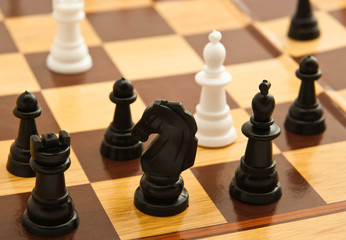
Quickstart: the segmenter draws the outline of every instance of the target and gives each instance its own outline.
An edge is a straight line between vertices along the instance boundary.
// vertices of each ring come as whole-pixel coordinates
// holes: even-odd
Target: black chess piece
[[[132,131],[133,136],[142,141],[147,141],[149,134],[156,133],[160,134],[153,140],[150,146],[141,157],[141,163],[144,174],[140,181],[140,185],[135,192],[134,203],[139,210],[147,214],[155,216],[170,216],[175,215],[185,210],[188,206],[188,200],[189,196],[187,191],[184,187],[184,183],[182,177],[180,176],[181,172],[193,166],[197,147],[197,140],[195,136],[197,129],[196,123],[191,113],[185,110],[181,103],[161,100],[157,100],[145,110],[141,119],[135,126]]]
[[[315,88],[315,81],[321,77],[321,71],[318,64],[317,59],[312,56],[306,56],[301,59],[299,68],[296,72],[296,76],[301,80],[301,84],[299,93],[298,97],[291,106],[290,108],[284,124],[285,128],[289,131],[299,135],[313,135],[321,133],[325,130],[325,119],[324,119],[322,106],[319,101],[316,97]]]
[[[254,114],[242,127],[242,131],[245,136],[249,138],[247,145],[245,154],[241,159],[240,165],[236,171],[235,176],[230,185],[230,194],[234,197],[243,202],[254,204],[268,204],[276,201],[282,196],[281,186],[278,178],[278,174],[276,168],[276,162],[273,158],[272,145],[272,140],[278,137],[281,131],[280,127],[274,123],[274,119],[271,116],[275,107],[275,101],[272,95],[268,93],[269,89],[271,85],[269,81],[263,80],[259,87],[260,88],[260,92],[256,94],[252,101],[252,107]]]
[[[320,31],[318,25],[317,19],[316,18],[313,14],[309,0],[299,0],[298,2],[297,9],[291,21],[291,23],[289,29],[288,36],[293,39],[303,41],[312,40],[319,37],[320,35]]]
[[[68,133],[64,131],[59,131],[59,138],[53,133],[43,134],[41,139],[36,135],[31,136],[31,144],[30,149],[32,157],[29,163],[36,173],[36,182],[22,219],[23,226],[30,232],[36,235],[41,236],[52,237],[64,235],[76,229],[79,223],[79,219],[68,190],[65,183],[64,172],[69,168],[71,161],[69,157],[70,151],[70,137]]]
[[[128,80],[123,78],[115,82],[113,89],[109,96],[111,101],[116,104],[116,107],[114,115],[113,121],[110,125],[106,130],[101,146],[100,150],[102,155],[109,159],[121,161],[130,160],[136,159],[140,157],[142,153],[142,143],[137,140],[131,135],[131,131],[134,125],[131,115],[130,104],[136,100],[137,96],[134,91],[132,83]]]
[[[17,99],[16,105],[13,110],[13,114],[20,119],[19,128],[17,137],[11,146],[6,168],[9,172],[17,176],[22,177],[34,177],[35,173],[32,169],[29,164],[30,157],[30,136],[38,133],[36,126],[35,119],[41,115],[41,107],[39,106],[35,95],[25,90],[25,92],[19,95]]]

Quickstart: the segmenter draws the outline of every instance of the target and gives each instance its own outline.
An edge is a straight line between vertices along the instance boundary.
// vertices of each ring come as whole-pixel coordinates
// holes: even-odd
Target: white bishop
[[[52,71],[64,74],[74,74],[84,72],[90,69],[93,63],[86,45],[80,31],[80,21],[85,17],[84,8],[84,0],[53,0],[53,17],[58,21],[58,30],[46,62],[47,67]]]
[[[225,69],[223,65],[226,55],[226,51],[224,47],[220,42],[222,36],[220,32],[215,30],[209,34],[209,43],[205,46],[203,54],[205,62],[205,65],[202,71],[198,72],[195,77],[197,83],[202,86],[202,89],[199,103],[196,107],[196,112],[194,116],[197,123],[198,129],[196,136],[198,139],[198,145],[206,147],[220,147],[228,145],[234,142],[237,137],[232,118],[230,114],[230,108],[227,104],[226,100],[225,85],[231,82],[232,77]]]

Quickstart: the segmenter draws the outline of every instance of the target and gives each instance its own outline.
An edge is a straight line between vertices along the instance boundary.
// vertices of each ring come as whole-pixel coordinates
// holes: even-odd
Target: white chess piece
[[[230,114],[230,108],[227,104],[226,100],[225,85],[231,82],[232,77],[225,69],[223,65],[226,55],[226,51],[223,45],[219,41],[221,40],[222,36],[220,32],[215,30],[209,34],[209,43],[205,46],[203,54],[205,62],[205,65],[202,71],[198,72],[195,77],[197,83],[202,86],[202,89],[199,103],[196,107],[196,112],[194,116],[197,123],[198,129],[196,136],[198,139],[198,145],[206,147],[219,147],[226,146],[234,142],[237,137],[232,118]]]
[[[46,62],[48,68],[52,71],[64,74],[74,74],[84,72],[90,69],[93,63],[86,45],[80,31],[80,21],[85,17],[84,8],[84,0],[53,0],[53,17],[57,20],[58,24],[57,33]]]

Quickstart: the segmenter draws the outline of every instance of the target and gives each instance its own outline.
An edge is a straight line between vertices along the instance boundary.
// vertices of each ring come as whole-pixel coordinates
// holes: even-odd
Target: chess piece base
[[[178,214],[182,212],[188,207],[188,203],[189,195],[186,189],[184,188],[182,192],[177,199],[173,200],[153,200],[146,197],[144,195],[140,188],[141,187],[138,187],[135,192],[134,199],[134,203],[137,209],[146,214],[159,217],[172,216]]]
[[[77,228],[79,224],[79,220],[77,212],[74,209],[71,219],[67,222],[63,224],[56,226],[47,226],[39,225],[35,223],[29,218],[27,210],[24,211],[22,222],[23,226],[30,232],[38,236],[48,237],[52,237],[61,236],[67,234],[71,232]]]
[[[115,146],[110,144],[104,139],[102,140],[101,149],[101,154],[105,157],[112,160],[121,161],[133,160],[138,158],[141,156],[142,152],[142,143],[138,141],[135,145],[131,146]]]
[[[291,39],[302,41],[306,41],[315,39],[319,37],[320,35],[319,27],[318,27],[316,18],[314,16],[310,16],[312,17],[301,19],[293,19],[290,26],[289,30],[288,35]]]
[[[20,177],[27,177],[25,178],[35,177],[36,174],[32,169],[29,163],[27,163],[19,162],[15,160],[9,155],[8,160],[6,167],[8,171],[9,172],[14,175]]]
[[[257,205],[264,204],[269,204],[275,202],[280,199],[282,194],[281,187],[280,183],[278,182],[277,186],[271,191],[266,193],[256,193],[248,192],[240,188],[237,183],[235,179],[233,179],[230,185],[229,191],[231,195],[240,201],[251,204],[259,204]]]
[[[64,74],[75,74],[82,73],[87,71],[91,68],[93,64],[91,56],[89,54],[85,55],[85,57],[76,62],[68,62],[70,61],[65,62],[57,61],[50,53],[47,58],[47,60],[46,64],[49,70],[50,70],[57,73]]]
[[[314,135],[322,133],[325,129],[326,128],[325,124],[325,120],[323,116],[319,119],[312,122],[303,121],[295,119],[288,115],[286,118],[284,125],[287,130],[298,135],[302,135],[307,136]]]
[[[235,141],[237,137],[237,135],[234,127],[232,127],[226,134],[219,136],[211,136],[203,135],[198,132],[197,131],[196,136],[198,140],[198,145],[204,147],[208,147],[212,148],[223,147],[229,145]]]
[[[31,167],[29,163],[30,155],[30,150],[21,149],[17,147],[15,143],[13,143],[10,150],[11,153],[9,154],[7,163],[6,167],[8,171],[9,172],[14,175],[20,177],[27,177],[27,178],[31,177],[35,177],[36,174]],[[25,159],[27,159],[27,162],[24,162]],[[19,161],[15,159],[23,160]]]

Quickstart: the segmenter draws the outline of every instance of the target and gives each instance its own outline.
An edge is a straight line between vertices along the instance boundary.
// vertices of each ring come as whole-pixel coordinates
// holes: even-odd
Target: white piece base
[[[198,144],[199,146],[213,148],[224,147],[231,144],[236,140],[237,136],[234,126],[224,135],[220,136],[208,136],[202,135],[197,132],[196,136],[198,140]]]
[[[62,74],[75,74],[82,73],[87,71],[91,68],[93,64],[92,59],[90,55],[86,55],[84,58],[77,62],[61,62],[57,61],[53,58],[51,54],[49,54],[47,58],[46,64],[48,69],[54,72]]]

